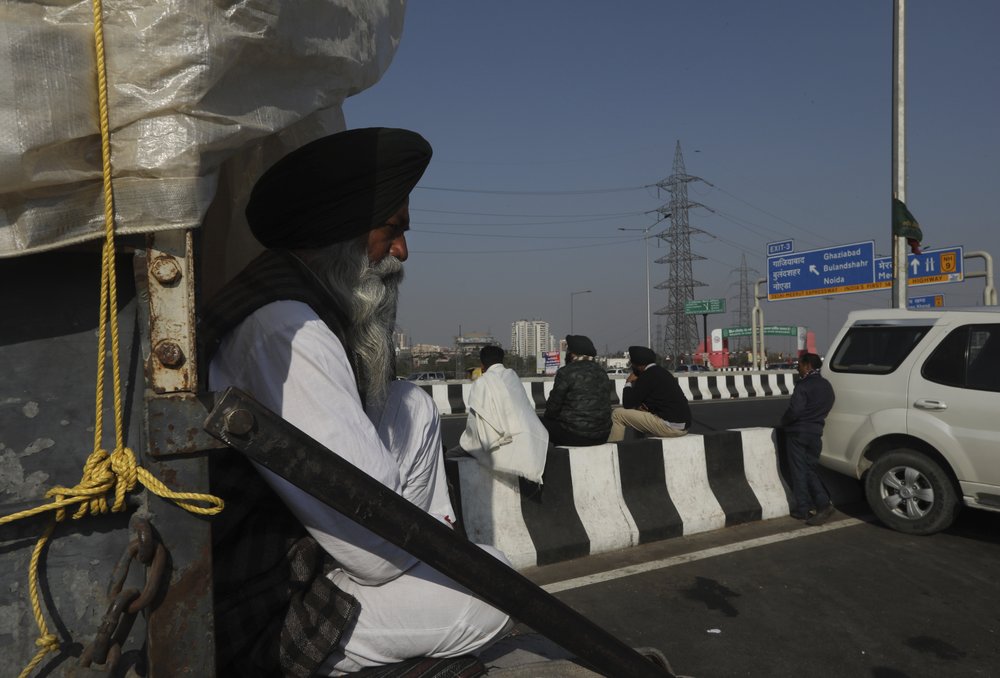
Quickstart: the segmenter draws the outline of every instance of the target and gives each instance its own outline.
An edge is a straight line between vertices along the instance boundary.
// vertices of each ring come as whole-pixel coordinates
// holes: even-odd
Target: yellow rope
[[[109,512],[107,493],[114,490],[114,500],[110,507],[110,512],[119,512],[125,509],[125,496],[139,483],[154,494],[173,501],[189,512],[204,515],[215,515],[225,508],[222,500],[210,494],[174,492],[145,469],[137,465],[134,454],[124,443],[119,352],[116,279],[114,262],[114,210],[106,70],[103,30],[103,9],[101,0],[92,0],[93,12],[101,140],[105,235],[102,256],[94,450],[87,458],[80,482],[73,488],[57,486],[46,492],[46,498],[55,498],[48,504],[0,518],[0,525],[54,510],[54,517],[36,543],[29,565],[29,594],[39,633],[37,653],[21,673],[19,678],[27,678],[49,652],[58,652],[60,645],[58,637],[50,633],[42,610],[38,588],[38,574],[40,557],[58,522],[64,520],[66,508],[79,505],[72,517],[76,519]],[[115,448],[110,453],[101,447],[103,435],[104,377],[107,367],[106,349],[109,326],[111,338],[112,389],[114,402]]]

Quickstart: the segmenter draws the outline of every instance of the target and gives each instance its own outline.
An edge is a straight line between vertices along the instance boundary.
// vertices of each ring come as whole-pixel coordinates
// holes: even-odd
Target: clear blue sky
[[[706,180],[689,185],[689,198],[711,209],[691,209],[690,224],[707,232],[693,238],[694,270],[697,298],[727,297],[735,310],[742,255],[758,278],[766,274],[766,242],[791,238],[797,251],[873,239],[878,253],[890,255],[892,1],[888,0],[667,2],[521,1],[504,2],[409,2],[400,46],[382,81],[344,103],[348,127],[397,126],[418,130],[434,145],[434,160],[411,198],[412,234],[399,320],[414,342],[451,344],[457,332],[491,332],[506,345],[513,320],[547,319],[557,339],[570,331],[572,291],[593,290],[573,298],[573,331],[591,336],[600,352],[646,343],[646,281],[641,232],[617,229],[647,229],[670,196],[647,187],[671,175],[675,144],[680,141],[688,173]],[[956,246],[1000,255],[996,193],[1000,187],[1000,40],[1000,4],[989,0],[909,0],[906,7],[908,205],[923,227],[925,247]],[[821,353],[849,310],[890,306],[888,291],[762,304],[767,324],[804,324],[816,332]],[[948,306],[981,304],[983,281],[911,288],[911,295],[943,293]],[[668,279],[667,264],[651,264],[652,285]],[[652,240],[651,259],[667,255],[666,242]],[[736,324],[728,314],[709,317],[710,327]],[[653,289],[653,311],[667,304],[666,292]],[[792,348],[786,339],[769,338],[769,347]]]

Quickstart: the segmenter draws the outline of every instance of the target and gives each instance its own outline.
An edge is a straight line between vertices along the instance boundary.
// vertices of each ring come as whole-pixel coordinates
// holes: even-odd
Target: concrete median
[[[463,523],[470,540],[490,544],[505,552],[517,569],[531,567],[753,521],[785,516],[789,514],[789,489],[780,472],[774,429],[755,428],[663,439],[653,438],[580,448],[551,448],[541,486],[518,478],[495,476],[469,457],[449,460],[449,469]]]
[[[727,400],[731,399],[784,396],[790,395],[794,387],[794,373],[756,372],[735,373],[731,372],[696,376],[677,376],[678,382],[689,401]],[[442,415],[458,415],[466,413],[466,405],[472,382],[468,381],[420,385],[433,398]],[[522,379],[522,385],[537,409],[544,409],[546,400],[553,387],[553,379],[548,377]],[[623,378],[611,379],[612,387],[610,397],[612,404],[620,404],[623,390],[627,381]]]

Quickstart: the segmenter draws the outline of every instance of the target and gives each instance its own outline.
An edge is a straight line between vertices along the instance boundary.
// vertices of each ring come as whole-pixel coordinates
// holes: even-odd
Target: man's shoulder
[[[309,342],[336,347],[338,352],[343,350],[342,342],[310,305],[298,301],[282,300],[264,305],[252,313],[229,334],[233,337],[239,337],[237,344],[245,347],[251,345],[276,345]]]
[[[676,381],[675,377],[666,369],[658,365],[653,365],[640,373],[638,378],[642,379],[644,376],[646,381],[653,383],[665,383],[671,381]]]
[[[800,387],[804,389],[828,391],[833,392],[832,384],[821,374],[817,372],[813,372],[801,379],[796,383],[796,388]]]
[[[304,302],[288,300],[281,300],[268,303],[249,314],[245,320],[237,329],[245,331],[250,330],[258,334],[293,336],[302,329],[316,329],[318,323],[322,325],[322,320],[313,308]]]
[[[312,320],[318,320],[319,316],[313,308],[302,301],[286,300],[277,300],[264,305],[257,309],[248,316],[267,320],[274,323],[284,325],[305,322]]]

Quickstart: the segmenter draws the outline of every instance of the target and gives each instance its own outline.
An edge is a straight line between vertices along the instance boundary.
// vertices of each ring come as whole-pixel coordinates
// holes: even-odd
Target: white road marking
[[[671,557],[665,559],[632,565],[604,572],[552,583],[541,587],[549,593],[556,593],[614,580],[705,559],[765,546],[802,537],[810,536],[851,526],[864,524],[865,521],[849,518],[820,526],[794,530],[789,532],[767,536]]]

